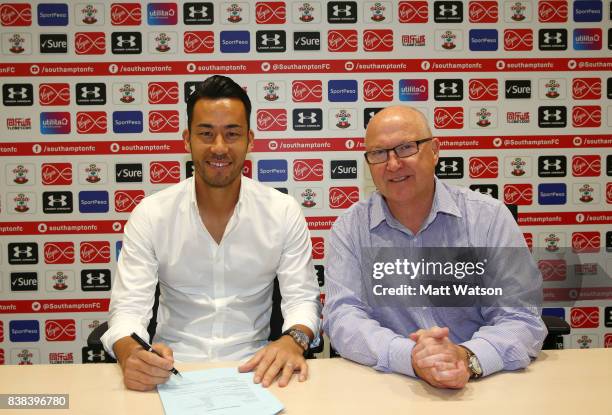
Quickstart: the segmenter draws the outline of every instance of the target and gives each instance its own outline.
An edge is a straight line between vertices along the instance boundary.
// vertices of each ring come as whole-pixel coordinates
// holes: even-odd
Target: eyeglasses
[[[430,137],[401,144],[395,147],[386,149],[379,149],[366,152],[364,154],[366,161],[370,164],[380,164],[388,161],[390,151],[394,151],[398,158],[406,158],[418,153],[419,149],[419,144],[432,140],[433,137]]]

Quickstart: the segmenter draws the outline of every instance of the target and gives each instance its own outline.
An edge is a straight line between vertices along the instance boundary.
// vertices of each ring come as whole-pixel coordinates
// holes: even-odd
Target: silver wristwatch
[[[468,369],[470,372],[470,379],[476,379],[482,376],[483,372],[480,363],[478,359],[471,350],[466,347],[461,346],[466,350],[468,359]]]
[[[291,328],[282,333],[282,335],[287,335],[291,336],[298,345],[304,349],[304,352],[308,351],[310,342],[310,338],[307,334],[300,330],[295,328]]]

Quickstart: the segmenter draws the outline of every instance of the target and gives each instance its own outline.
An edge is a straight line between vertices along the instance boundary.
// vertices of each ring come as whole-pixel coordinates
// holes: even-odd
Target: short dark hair
[[[242,87],[230,78],[222,75],[213,75],[197,85],[194,93],[189,98],[187,102],[187,119],[189,132],[191,129],[191,124],[195,103],[200,99],[211,99],[234,98],[238,99],[243,103],[245,110],[247,124],[247,128],[250,129],[250,116],[252,107],[251,102],[247,94]]]

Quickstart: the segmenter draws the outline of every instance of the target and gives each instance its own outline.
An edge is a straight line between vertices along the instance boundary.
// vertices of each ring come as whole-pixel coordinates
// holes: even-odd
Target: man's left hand
[[[299,371],[299,382],[307,380],[308,371],[308,367],[305,359],[303,355],[304,351],[293,339],[291,336],[284,335],[260,350],[249,360],[237,368],[241,372],[249,372],[255,369],[254,379],[254,383],[261,383],[263,387],[267,387],[271,385],[276,377],[280,374],[278,382],[279,387],[286,387],[295,371]]]

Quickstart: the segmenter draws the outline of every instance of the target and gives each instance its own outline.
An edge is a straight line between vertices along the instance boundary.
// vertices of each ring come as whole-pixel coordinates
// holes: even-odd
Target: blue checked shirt
[[[415,235],[393,217],[380,193],[376,192],[367,200],[354,205],[334,223],[330,237],[326,270],[326,301],[323,311],[323,326],[334,348],[344,357],[384,372],[394,372],[415,376],[411,361],[411,355],[415,342],[408,338],[410,333],[435,326],[449,327],[451,341],[469,348],[478,358],[485,376],[501,370],[513,370],[526,367],[537,356],[547,332],[536,307],[511,308],[507,307],[374,307],[364,300],[361,268],[361,248],[366,247],[523,247],[527,249],[522,235],[509,210],[500,201],[464,188],[448,185],[436,179],[436,188],[431,211],[419,232]],[[535,284],[541,284],[541,275],[533,263],[530,278],[540,279]]]

